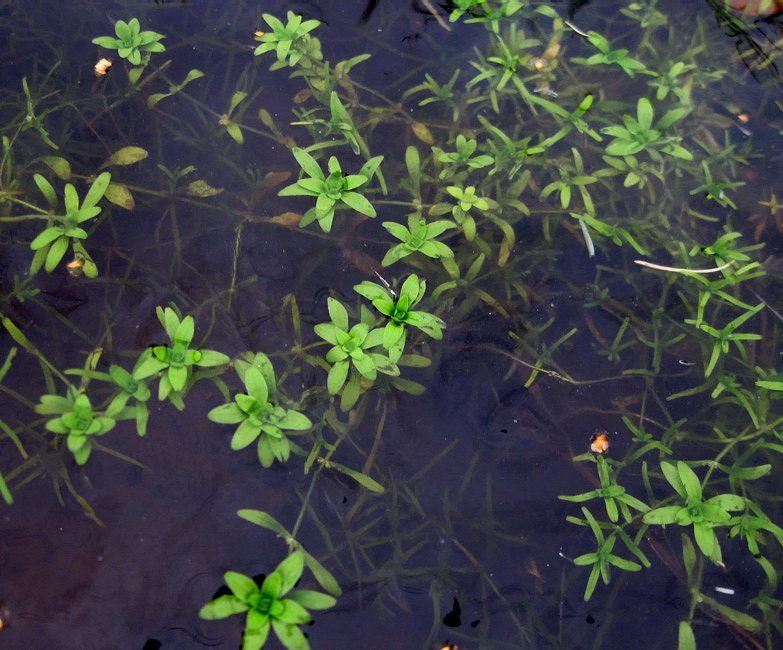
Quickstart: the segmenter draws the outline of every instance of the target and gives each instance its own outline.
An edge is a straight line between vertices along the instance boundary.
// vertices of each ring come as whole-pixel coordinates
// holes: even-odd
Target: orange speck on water
[[[610,444],[606,432],[599,431],[591,437],[590,451],[599,455],[608,451]]]

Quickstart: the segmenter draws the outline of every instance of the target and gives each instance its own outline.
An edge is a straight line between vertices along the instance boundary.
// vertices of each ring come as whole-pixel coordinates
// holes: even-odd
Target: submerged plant
[[[67,436],[66,443],[69,450],[78,464],[83,465],[87,462],[92,450],[91,436],[100,436],[113,429],[116,423],[114,419],[103,415],[96,415],[86,394],[80,393],[70,387],[65,397],[56,395],[43,395],[35,409],[37,413],[45,415],[58,415],[58,417],[48,420],[45,425],[48,430],[58,434]]]
[[[285,26],[278,18],[269,14],[263,14],[264,19],[273,32],[256,32],[256,39],[262,42],[253,50],[256,56],[272,51],[276,52],[277,62],[272,69],[286,65],[294,67],[297,63],[310,64],[309,59],[321,59],[319,42],[310,36],[310,32],[320,25],[319,20],[308,20],[303,22],[302,16],[288,10]]]
[[[642,97],[637,100],[637,115],[636,119],[626,113],[623,117],[624,126],[611,126],[603,128],[602,132],[615,138],[606,146],[606,153],[611,156],[623,156],[635,154],[645,149],[655,160],[661,159],[657,151],[685,160],[692,160],[692,154],[678,143],[683,138],[664,136],[664,131],[680,120],[689,112],[688,108],[669,109],[653,126],[654,110],[652,104],[647,98]]]
[[[445,189],[451,196],[457,200],[457,205],[453,206],[452,213],[454,219],[463,231],[467,240],[472,241],[476,235],[476,225],[474,217],[470,212],[473,208],[479,211],[485,211],[497,207],[497,203],[490,199],[477,195],[475,186],[469,186],[465,188],[457,186],[449,186]]]
[[[703,554],[717,564],[721,563],[722,555],[719,541],[714,529],[719,526],[727,526],[733,520],[728,511],[736,511],[745,509],[745,501],[742,497],[732,494],[720,494],[703,501],[703,487],[694,471],[684,461],[678,461],[676,465],[663,461],[661,465],[661,471],[668,482],[675,490],[682,501],[682,504],[661,506],[645,513],[642,520],[647,524],[692,526],[696,542]]]
[[[603,36],[595,32],[590,32],[586,39],[600,52],[587,58],[584,63],[588,65],[605,64],[615,64],[621,67],[630,77],[634,77],[637,72],[642,72],[647,71],[646,65],[637,60],[632,58],[629,54],[629,50],[625,49],[612,49],[610,42]]]
[[[76,375],[110,383],[119,389],[106,408],[105,415],[116,420],[133,419],[136,423],[136,429],[139,436],[145,436],[149,415],[149,411],[146,404],[151,395],[149,388],[143,380],[135,378],[132,373],[117,365],[111,365],[106,373],[88,369],[68,370],[64,374]],[[137,360],[135,371],[142,359]],[[128,406],[129,400],[133,400],[133,404]]]
[[[135,379],[143,379],[163,371],[159,381],[158,400],[164,400],[169,396],[178,407],[185,408],[180,396],[191,378],[193,367],[211,367],[225,365],[230,361],[229,357],[222,353],[210,350],[194,350],[189,348],[195,332],[194,318],[190,316],[182,318],[170,307],[156,307],[157,316],[171,340],[172,346],[156,346],[144,352],[133,374]]]
[[[420,329],[435,339],[440,340],[443,336],[442,331],[446,325],[440,318],[427,312],[411,310],[422,300],[426,291],[426,281],[412,274],[406,279],[397,295],[388,288],[372,282],[365,281],[354,287],[355,291],[372,302],[373,306],[390,320],[384,328],[382,342],[392,361],[396,362],[402,354],[406,339],[406,326],[410,325]]]
[[[30,272],[35,273],[43,266],[48,273],[55,269],[71,245],[75,256],[81,259],[83,273],[89,277],[95,277],[98,269],[80,242],[87,237],[87,233],[80,225],[99,215],[102,209],[96,205],[107,191],[111,178],[110,172],[103,172],[94,181],[80,205],[77,189],[70,183],[66,184],[64,194],[65,215],[60,216],[48,215],[48,227],[36,236],[30,244],[30,248],[35,251]],[[46,199],[51,210],[55,209],[58,202],[55,190],[49,181],[39,174],[35,174],[34,180]]]
[[[455,142],[456,152],[444,152],[436,148],[433,148],[438,161],[444,164],[444,168],[438,177],[442,179],[447,179],[452,177],[460,167],[466,166],[470,169],[479,169],[487,166],[493,164],[494,160],[491,156],[484,154],[474,156],[477,146],[476,140],[472,139],[468,140],[462,134],[458,134]]]
[[[631,522],[633,518],[628,506],[640,512],[649,511],[649,506],[627,493],[624,487],[617,484],[616,479],[603,456],[599,456],[596,460],[601,487],[581,494],[568,496],[562,495],[558,497],[563,500],[575,502],[582,502],[594,499],[603,499],[607,514],[611,522],[618,522],[618,513],[622,513],[625,522]]]
[[[106,350],[107,372],[98,371],[96,351],[78,372],[83,380],[66,397],[45,394],[33,424],[0,417],[1,494],[9,502],[15,489],[44,472],[66,481],[36,455],[69,446],[78,464],[115,421],[134,420],[142,436],[147,425],[151,381],[159,380],[158,397],[184,409],[184,398],[195,382],[213,389],[208,419],[233,426],[225,430],[233,450],[255,446],[263,468],[282,462],[297,485],[285,503],[266,503],[289,520],[288,528],[262,511],[239,514],[277,535],[295,553],[261,584],[232,571],[225,576],[232,593],[201,608],[204,619],[246,613],[245,649],[263,647],[274,628],[283,644],[306,649],[307,598],[287,594],[301,574],[299,535],[322,532],[302,556],[331,595],[340,594],[338,580],[395,584],[443,574],[443,566],[421,566],[434,533],[448,548],[460,548],[462,569],[498,605],[459,645],[485,647],[516,625],[520,647],[559,633],[543,626],[532,631],[501,585],[471,559],[482,549],[514,544],[528,531],[504,531],[503,510],[493,508],[500,475],[480,471],[495,449],[470,458],[451,442],[438,449],[441,437],[428,426],[420,459],[406,451],[385,455],[398,439],[387,392],[405,391],[418,396],[437,380],[424,368],[441,361],[443,379],[459,388],[456,400],[483,416],[488,394],[500,405],[508,385],[531,387],[543,405],[552,386],[559,395],[573,385],[574,408],[556,419],[575,439],[593,418],[623,421],[616,448],[591,443],[591,451],[572,460],[598,468],[590,483],[561,498],[590,507],[569,519],[591,538],[571,571],[585,573],[585,598],[593,598],[600,578],[651,566],[645,552],[659,551],[649,526],[678,523],[683,558],[666,558],[691,602],[680,625],[680,650],[694,650],[697,626],[729,626],[771,648],[782,631],[778,580],[783,530],[776,520],[774,470],[779,463],[783,377],[778,371],[781,324],[767,284],[749,281],[766,272],[774,284],[783,267],[773,254],[762,267],[757,247],[740,247],[748,192],[732,190],[755,179],[740,168],[756,155],[750,126],[721,89],[709,85],[724,75],[699,22],[686,38],[655,7],[657,0],[637,3],[606,19],[611,38],[592,33],[576,45],[568,29],[579,32],[549,5],[520,0],[454,0],[432,15],[481,23],[490,31],[452,68],[408,56],[412,68],[382,87],[353,68],[371,56],[364,54],[330,64],[313,34],[319,23],[289,12],[284,20],[265,15],[255,51],[300,87],[292,101],[293,122],[282,114],[288,87],[248,53],[212,51],[209,57],[229,56],[231,86],[193,69],[179,86],[168,78],[167,63],[150,74],[146,103],[134,92],[118,92],[115,83],[77,100],[35,69],[34,96],[25,80],[8,116],[0,144],[0,224],[39,225],[35,263],[54,271],[69,247],[90,278],[98,272],[83,247],[87,223],[101,224],[101,253],[113,275],[97,283],[65,276],[23,279],[5,272],[2,324],[42,368],[47,387],[63,376],[46,353],[68,330],[80,337],[77,345]],[[75,161],[103,156],[92,149],[139,138],[154,155],[171,154],[170,137],[183,145],[181,169],[169,172],[161,163],[135,175],[126,188],[101,173],[81,203],[72,186],[66,187],[66,211],[56,210],[57,194],[42,176],[33,177],[50,205],[41,210],[24,195],[32,173],[44,168],[78,187],[67,158],[40,156],[35,151],[61,146]],[[157,309],[169,345],[155,345],[141,354],[118,347],[130,338],[116,315],[125,313],[130,292],[163,289],[206,319],[212,313],[212,333],[263,346],[269,355],[241,351],[226,373],[229,357],[194,344],[194,320],[173,308]],[[767,583],[744,602],[743,612],[724,607],[707,595],[706,557],[720,562],[720,545],[735,536],[731,553],[753,553]],[[449,491],[444,513],[478,491],[488,496],[471,533],[422,516],[438,486],[428,473],[436,464],[459,461],[460,488]],[[116,24],[124,39],[95,39],[136,65],[130,79],[161,49],[160,34],[141,32],[137,21]],[[122,189],[172,225],[169,236],[160,227],[138,232],[140,222],[96,207],[101,195],[116,204]],[[329,321],[314,326],[311,303],[302,291],[324,286],[335,297],[355,285],[355,310],[333,298],[328,299]],[[213,206],[206,198],[223,191],[181,180],[210,145],[211,172],[225,187],[224,200]],[[504,462],[527,456],[549,433],[517,437],[516,431],[502,429]],[[270,217],[263,196],[279,184],[282,196],[307,196],[301,215],[292,212]],[[85,309],[71,318],[60,302],[74,287],[94,306],[105,300],[101,319]],[[356,481],[363,489],[334,502],[322,480]],[[264,145],[292,150],[297,164],[276,170],[275,156]],[[272,255],[252,266],[245,255],[265,238]],[[365,217],[382,213],[393,243],[379,243],[378,228]],[[610,603],[625,596],[630,575],[600,595]],[[558,622],[549,599],[529,600],[544,610],[536,621]],[[100,168],[124,175],[125,156],[112,155]],[[355,268],[324,277],[341,252]],[[446,313],[460,341],[441,347]],[[301,273],[290,283],[277,271],[289,261]],[[384,178],[370,148],[385,147]],[[400,272],[371,283],[381,264]],[[586,46],[589,60],[568,59],[565,53]],[[323,232],[282,230],[316,221]],[[307,388],[297,402],[284,388],[299,383]],[[416,368],[421,384],[400,376],[402,368]],[[656,501],[667,480],[679,494]],[[704,215],[689,194],[707,193]],[[563,575],[564,600],[575,588],[572,576]],[[715,219],[730,219],[716,243]],[[12,225],[3,244],[16,246],[17,232]],[[88,378],[105,382],[86,396]],[[398,457],[412,462],[402,473],[393,464]],[[2,383],[3,394],[15,398],[13,383]],[[313,556],[340,572],[335,579]],[[636,50],[615,49],[618,43],[637,43]],[[135,355],[127,370],[115,360]],[[664,458],[663,472],[647,471]]]
[[[336,599],[330,595],[308,590],[292,590],[302,576],[304,565],[304,554],[300,551],[296,551],[279,564],[275,570],[266,577],[260,587],[251,577],[232,571],[225,572],[225,581],[232,593],[220,596],[203,606],[199,612],[201,618],[211,620],[226,618],[232,615],[247,612],[241,650],[259,650],[265,645],[271,629],[287,650],[307,650],[311,647],[299,626],[310,623],[312,619],[307,609],[326,609],[336,604]]]
[[[614,533],[606,538],[599,523],[587,508],[582,507],[582,511],[589,526],[595,537],[598,547],[596,551],[574,558],[574,564],[583,566],[592,565],[591,571],[585,588],[584,597],[585,602],[590,599],[600,576],[605,585],[609,584],[611,577],[611,565],[626,571],[638,571],[642,568],[639,563],[622,558],[612,552],[618,538]],[[620,528],[616,527],[614,532],[620,532]]]
[[[399,375],[399,369],[389,357],[371,350],[383,344],[384,330],[373,327],[374,319],[367,309],[362,306],[362,320],[350,328],[348,313],[344,306],[336,299],[328,297],[328,306],[331,322],[317,324],[314,329],[317,335],[333,345],[326,356],[326,361],[332,364],[328,374],[327,387],[329,393],[334,396],[343,390],[352,367],[357,371],[350,379],[341,403],[342,410],[348,410],[355,402],[360,392],[359,375],[372,383],[380,372],[391,375]]]
[[[231,448],[235,450],[243,449],[258,439],[257,447],[259,459],[263,467],[270,467],[275,459],[285,463],[290,453],[290,444],[286,437],[292,433],[302,433],[313,426],[308,417],[298,411],[284,408],[276,403],[276,383],[274,370],[268,358],[262,353],[257,353],[248,363],[240,360],[235,364],[238,373],[246,388],[246,393],[236,393],[233,403],[216,407],[208,413],[208,418],[214,422],[228,424],[239,424],[231,440]]]
[[[408,216],[408,227],[395,222],[383,222],[382,224],[391,234],[403,242],[392,247],[385,255],[382,261],[382,266],[388,266],[413,253],[419,252],[428,257],[435,259],[442,257],[450,258],[454,256],[453,251],[445,244],[434,239],[449,229],[457,227],[455,223],[447,220],[439,220],[428,223],[420,214],[415,213]]]
[[[279,196],[296,196],[300,195],[316,197],[316,206],[305,214],[300,225],[304,227],[317,220],[323,232],[329,232],[332,226],[336,207],[340,202],[369,217],[376,217],[375,210],[368,200],[355,190],[366,185],[374,175],[383,158],[379,156],[370,159],[363,165],[358,174],[352,175],[344,175],[339,162],[333,155],[328,162],[329,175],[326,176],[314,158],[303,149],[295,148],[291,151],[308,178],[300,178],[296,183],[285,188],[279,192]]]
[[[134,18],[127,22],[118,19],[115,25],[116,38],[108,36],[97,37],[92,40],[93,43],[105,48],[117,50],[120,57],[128,60],[132,65],[137,66],[141,65],[143,56],[147,56],[151,53],[165,51],[164,45],[159,42],[165,36],[153,31],[141,31],[138,19]]]

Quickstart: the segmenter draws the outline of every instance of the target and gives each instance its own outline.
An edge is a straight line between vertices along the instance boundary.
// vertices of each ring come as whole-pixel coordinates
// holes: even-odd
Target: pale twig
[[[686,273],[707,274],[721,271],[727,268],[733,264],[732,260],[718,267],[707,269],[694,269],[671,267],[652,263],[641,260],[634,260],[634,263],[653,269],[671,272],[682,273]]]
[[[567,20],[566,19],[565,24],[578,34],[585,37],[589,37],[589,34],[576,27],[573,23]]]
[[[446,23],[431,3],[430,0],[422,0],[422,2],[427,9],[435,18],[441,27],[448,31],[451,31],[451,27]]]

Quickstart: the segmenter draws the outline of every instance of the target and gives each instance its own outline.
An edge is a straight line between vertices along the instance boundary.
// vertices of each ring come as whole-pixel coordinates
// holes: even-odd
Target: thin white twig
[[[723,265],[718,267],[707,269],[693,269],[672,267],[660,265],[640,260],[634,260],[634,263],[650,268],[658,270],[681,273],[688,273],[707,274],[721,271],[727,268],[733,264],[732,260]]]
[[[571,22],[567,20],[566,19],[565,24],[578,34],[585,37],[589,37],[589,34],[583,31],[577,27]]]

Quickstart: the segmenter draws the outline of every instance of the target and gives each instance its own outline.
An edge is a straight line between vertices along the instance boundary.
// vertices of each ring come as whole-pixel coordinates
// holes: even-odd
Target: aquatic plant
[[[287,409],[276,404],[276,383],[273,366],[264,353],[256,353],[247,361],[239,360],[234,364],[247,392],[235,394],[233,403],[213,408],[206,416],[214,422],[229,424],[239,424],[231,440],[231,448],[235,450],[243,449],[258,439],[257,447],[259,459],[263,467],[270,467],[275,460],[282,462],[289,460],[290,446],[286,436],[295,433],[300,433],[312,427],[312,423],[307,416],[293,409]]]
[[[105,48],[117,50],[118,55],[122,58],[127,59],[129,63],[135,66],[141,65],[143,57],[148,58],[150,53],[165,52],[165,46],[159,42],[165,36],[153,31],[141,31],[139,19],[133,18],[127,22],[119,20],[115,23],[115,31],[117,38],[107,36],[97,37],[92,40],[93,43]]]
[[[449,229],[457,227],[453,222],[446,220],[439,220],[427,223],[419,214],[413,213],[408,216],[408,223],[407,227],[396,222],[386,222],[382,224],[394,237],[402,241],[388,250],[382,261],[382,266],[388,266],[404,258],[417,252],[434,259],[445,257],[449,258],[454,256],[454,252],[450,249],[448,245],[435,239]]]
[[[160,307],[155,308],[159,320],[171,341],[172,346],[155,346],[142,353],[133,374],[134,379],[143,379],[160,374],[158,389],[158,400],[169,399],[180,408],[184,408],[182,398],[192,377],[194,367],[214,367],[228,364],[230,358],[225,354],[211,350],[189,349],[196,329],[192,315],[181,318],[172,307]]]
[[[399,296],[388,287],[367,281],[353,287],[355,291],[372,302],[374,308],[387,317],[388,321],[383,330],[382,344],[389,354],[391,360],[395,362],[399,360],[405,347],[407,326],[412,326],[422,330],[434,339],[441,340],[446,323],[433,314],[422,311],[415,311],[411,309],[422,300],[426,291],[426,281],[413,274],[404,281],[399,291]]]
[[[704,555],[714,562],[720,564],[722,560],[721,548],[715,530],[716,526],[727,525],[732,518],[729,511],[745,510],[745,501],[742,497],[732,494],[719,494],[703,500],[702,485],[694,471],[684,461],[678,461],[676,465],[665,462],[661,463],[661,472],[683,501],[680,505],[663,505],[645,513],[643,517],[644,523],[661,525],[672,524],[683,526],[692,525],[695,539],[699,548]]]
[[[35,251],[29,272],[36,273],[42,266],[50,273],[55,269],[71,246],[76,260],[80,260],[81,268],[87,277],[95,277],[98,269],[80,241],[89,235],[80,225],[101,214],[101,208],[96,205],[106,193],[111,177],[110,172],[103,172],[95,179],[81,203],[76,188],[70,183],[66,184],[64,194],[64,204],[65,214],[61,216],[52,214],[58,203],[56,192],[50,182],[39,174],[33,175],[36,184],[46,199],[49,206],[47,217],[47,228],[30,242],[30,248]]]
[[[371,180],[382,160],[382,156],[373,158],[363,165],[358,174],[344,175],[337,157],[331,156],[328,162],[329,175],[327,177],[312,156],[302,149],[295,148],[291,151],[302,169],[309,177],[300,179],[294,184],[280,190],[279,196],[316,196],[316,206],[306,212],[300,224],[303,228],[316,220],[324,232],[330,232],[337,204],[341,202],[360,213],[370,217],[376,217],[375,210],[368,200],[355,190],[364,186]]]
[[[265,33],[260,31],[256,33],[256,39],[262,42],[254,50],[254,55],[258,56],[271,51],[276,54],[278,65],[273,67],[283,66],[310,65],[310,58],[321,59],[319,44],[317,40],[308,36],[320,23],[316,20],[303,21],[302,16],[288,10],[286,25],[272,14],[263,14],[264,20],[273,31]]]
[[[458,0],[442,15],[433,2],[420,42],[461,20],[486,27],[445,66],[411,56],[404,75],[387,83],[367,76],[369,52],[336,62],[324,57],[314,21],[289,11],[285,21],[265,13],[253,53],[270,59],[271,75],[231,36],[218,48],[195,47],[204,59],[177,84],[150,55],[162,51],[161,34],[143,32],[135,19],[93,42],[117,51],[133,65],[131,89],[97,80],[98,92],[76,100],[61,93],[62,77],[33,70],[6,102],[0,162],[0,217],[6,250],[22,249],[52,276],[24,278],[10,262],[1,278],[4,327],[13,344],[0,371],[2,394],[35,415],[0,417],[3,500],[43,473],[65,486],[90,517],[98,516],[69,479],[94,448],[135,463],[103,442],[124,435],[120,422],[134,420],[137,435],[148,433],[152,381],[158,380],[157,397],[182,410],[197,381],[211,422],[235,425],[226,446],[239,451],[254,443],[262,468],[285,465],[286,527],[266,511],[241,509],[237,514],[281,538],[290,555],[260,584],[234,571],[224,576],[232,592],[201,608],[204,619],[246,612],[245,647],[260,648],[274,629],[285,647],[305,648],[306,607],[331,607],[343,583],[376,586],[380,607],[409,610],[406,593],[429,592],[435,612],[454,589],[477,588],[481,624],[462,632],[465,646],[490,647],[513,632],[516,645],[567,645],[562,607],[575,593],[596,610],[645,580],[646,570],[672,571],[686,604],[656,642],[690,650],[718,625],[755,644],[777,647],[780,637],[779,549],[783,540],[775,498],[781,466],[780,316],[765,278],[779,279],[781,266],[773,251],[759,252],[768,232],[743,214],[765,196],[747,168],[760,146],[732,94],[716,84],[737,71],[716,64],[714,30],[702,19],[685,36],[668,11],[654,1],[629,5],[585,33],[550,7],[511,0]],[[535,541],[535,528],[496,506],[499,481],[507,494],[539,492],[506,469],[527,464],[541,452],[561,463],[551,474],[587,484],[559,497],[570,531],[556,555]],[[745,559],[759,569],[760,583],[730,607],[713,593],[706,566],[725,557]],[[388,423],[403,394],[421,395],[438,377],[449,407],[400,428],[417,436],[414,454]],[[41,370],[41,386],[14,387],[18,351]],[[330,596],[291,591],[305,564]],[[138,305],[154,310],[170,342],[161,346]],[[493,572],[492,556],[525,557],[518,571]],[[505,596],[529,575],[537,585],[520,604]],[[731,14],[723,25],[746,37],[756,27]],[[455,399],[470,412],[465,427],[449,425]],[[82,298],[102,307],[100,317],[79,318]],[[87,237],[108,273],[102,278],[83,244]],[[65,210],[58,209],[54,178],[65,183]],[[325,483],[345,490],[347,503],[332,500]],[[75,257],[66,274],[59,266],[70,247]],[[599,420],[605,446],[588,435]],[[495,415],[518,409],[494,431]],[[135,143],[105,156],[113,141]],[[427,645],[441,637],[437,615]],[[304,215],[296,212],[300,195],[310,200]],[[90,187],[83,202],[75,189],[81,181]],[[64,368],[82,351],[81,368]],[[406,453],[416,460],[400,471]]]
[[[210,620],[225,618],[235,614],[247,612],[242,644],[243,650],[260,650],[265,644],[271,630],[288,650],[306,650],[311,647],[299,626],[312,621],[307,609],[327,609],[336,603],[335,597],[311,590],[292,590],[301,577],[304,567],[304,558],[302,552],[294,552],[279,564],[263,581],[259,587],[252,578],[233,571],[226,572],[225,581],[233,594],[220,596],[203,606],[198,614],[203,618]]]
[[[367,309],[363,308],[360,322],[349,327],[349,318],[347,310],[339,301],[330,297],[327,301],[331,322],[314,325],[314,332],[333,346],[327,353],[325,359],[331,364],[326,383],[328,391],[332,395],[343,393],[341,408],[347,410],[354,406],[360,391],[360,376],[372,383],[380,372],[391,375],[399,375],[399,369],[391,358],[372,350],[384,344],[385,330],[374,327],[374,319]]]
[[[84,465],[91,455],[92,447],[91,436],[101,436],[113,429],[116,423],[111,417],[95,414],[88,396],[73,389],[69,389],[65,396],[53,395],[43,395],[35,409],[37,413],[45,415],[58,415],[59,417],[48,419],[45,425],[48,430],[58,434],[66,436],[66,445],[79,465]]]

